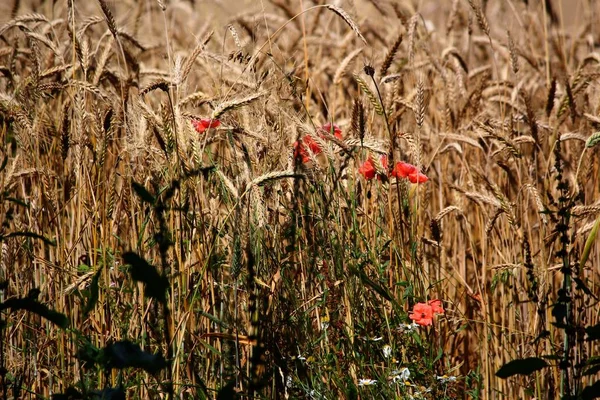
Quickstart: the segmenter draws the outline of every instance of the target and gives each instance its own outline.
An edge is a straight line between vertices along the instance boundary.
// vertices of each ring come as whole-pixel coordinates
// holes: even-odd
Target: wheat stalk
[[[269,93],[265,91],[261,91],[245,97],[232,100],[224,102],[218,105],[213,111],[211,117],[213,119],[217,119],[225,113],[232,110],[245,106],[261,97],[265,96]]]
[[[343,19],[349,26],[357,35],[361,39],[365,45],[368,44],[357,25],[347,13],[341,8],[335,5],[331,4],[326,4],[326,8],[332,11]]]

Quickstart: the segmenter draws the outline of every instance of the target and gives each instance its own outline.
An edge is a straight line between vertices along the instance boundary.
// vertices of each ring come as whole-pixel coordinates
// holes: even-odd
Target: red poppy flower
[[[406,178],[410,176],[411,174],[418,173],[418,172],[417,168],[413,165],[408,163],[401,162],[397,162],[392,172],[392,176],[396,177],[397,178]]]
[[[432,299],[434,300],[430,300],[426,303],[429,304],[432,308],[432,310],[434,314],[444,314],[444,309],[443,309],[441,300],[437,299]]]
[[[433,322],[433,314],[434,316],[433,308],[431,305],[424,303],[417,303],[413,308],[409,316],[409,318],[418,324],[424,326],[430,326]]]
[[[322,151],[321,147],[319,145],[310,135],[306,135],[303,139],[304,144],[308,146],[312,152],[316,155],[320,154]]]
[[[306,163],[310,161],[310,156],[307,150],[307,146],[313,154],[316,155],[321,154],[322,150],[318,143],[309,135],[307,135],[302,138],[304,139],[294,142],[294,157],[297,159],[301,159],[302,163]]]
[[[337,138],[341,140],[343,140],[342,131],[340,127],[335,124],[333,124],[329,122],[325,124],[320,128],[329,133],[332,133]],[[332,132],[332,128],[333,128],[333,132]]]
[[[417,172],[410,174],[408,177],[409,181],[414,184],[417,183],[423,183],[427,182],[429,178],[425,175],[419,172]]]
[[[197,120],[192,120],[192,123],[194,127],[198,133],[204,133],[207,129],[219,127],[221,124],[220,120],[216,119],[212,119],[204,118],[203,119]]]
[[[301,160],[302,163],[306,163],[310,161],[310,158],[308,154],[301,141],[297,141],[295,142],[294,143],[294,158],[297,159]]]
[[[391,175],[397,178],[407,178],[412,183],[423,183],[428,182],[429,178],[418,170],[414,165],[408,163],[402,162],[397,162],[391,174]]]
[[[370,180],[374,178],[376,174],[376,169],[373,162],[369,157],[359,168],[359,173],[363,175],[365,179]]]
[[[372,179],[377,175],[378,179],[381,179],[381,176],[377,172],[375,165],[371,158],[369,158],[360,166],[358,171],[368,180]],[[387,155],[382,155],[380,159],[383,167],[386,172],[388,167],[387,159]]]

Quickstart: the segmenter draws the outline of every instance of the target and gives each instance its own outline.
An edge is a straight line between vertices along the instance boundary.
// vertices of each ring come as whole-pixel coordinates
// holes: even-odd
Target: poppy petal
[[[408,163],[402,162],[397,162],[393,171],[392,172],[392,176],[394,176],[398,178],[404,178],[409,177],[409,175],[413,174],[418,172],[417,168],[413,165]]]
[[[373,163],[371,159],[369,157],[359,168],[359,173],[363,175],[367,180],[370,180],[374,178],[376,173],[376,170]]]
[[[418,184],[427,182],[429,179],[427,176],[419,172],[414,172],[416,173],[411,173],[408,177],[409,181],[414,184]]]

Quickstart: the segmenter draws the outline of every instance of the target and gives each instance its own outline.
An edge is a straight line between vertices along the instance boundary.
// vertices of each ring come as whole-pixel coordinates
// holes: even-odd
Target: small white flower
[[[401,324],[397,329],[402,333],[410,333],[416,331],[419,326],[419,325],[414,322],[413,323],[407,324]]]
[[[377,342],[383,340],[383,337],[368,337],[364,336],[366,337],[361,337],[362,340],[369,342]]]
[[[306,361],[306,357],[302,356],[300,351],[299,347],[297,347],[298,353],[299,354],[295,357],[299,360],[302,361]]]
[[[407,381],[410,377],[410,372],[408,368],[404,367],[403,369],[397,370],[392,371],[391,375],[393,382],[397,383],[398,382],[403,383]]]
[[[442,384],[445,384],[450,382],[454,382],[458,379],[457,378],[456,376],[450,376],[444,375],[442,376],[437,376],[437,380]]]
[[[374,385],[378,382],[376,380],[370,379],[359,379],[358,386],[369,386]]]
[[[385,358],[389,358],[392,352],[392,350],[391,346],[386,344],[386,346],[385,344],[382,350],[383,354],[383,355]]]

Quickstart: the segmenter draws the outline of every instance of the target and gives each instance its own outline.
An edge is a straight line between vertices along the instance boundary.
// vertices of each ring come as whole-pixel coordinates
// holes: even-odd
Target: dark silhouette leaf
[[[225,386],[220,389],[217,395],[216,400],[232,400],[236,398],[237,398],[235,390],[235,381],[230,381]]]
[[[92,399],[103,400],[125,400],[126,396],[124,391],[121,387],[113,388],[105,388],[100,391],[96,391],[92,392],[93,396]]]
[[[86,317],[94,308],[98,300],[99,285],[98,283],[102,269],[100,268],[94,275],[90,284],[89,293],[85,307],[83,312]]]
[[[600,381],[596,381],[595,383],[584,388],[579,398],[582,400],[591,400],[600,397]]]
[[[600,372],[600,365],[593,365],[593,366],[587,369],[583,374],[584,376],[589,375],[594,375]]]
[[[549,364],[541,358],[533,357],[527,358],[514,360],[509,362],[504,365],[496,372],[496,376],[503,379],[516,375],[528,375],[545,367]]]
[[[78,350],[75,357],[81,361],[84,369],[92,369],[96,364],[106,368],[106,363],[104,359],[104,353],[98,348],[92,344],[87,340],[85,340],[82,346]]]
[[[164,276],[159,274],[154,266],[150,264],[144,259],[135,253],[131,252],[123,253],[123,259],[125,263],[130,265],[130,273],[133,280],[143,283],[145,288],[145,295],[158,301],[164,304],[166,303],[166,295],[169,285],[168,279]]]
[[[586,285],[584,281],[579,278],[575,277],[573,277],[573,279],[576,284],[577,289],[581,290],[587,295],[597,300],[599,299],[594,295],[594,294]]]
[[[7,300],[3,303],[0,303],[0,311],[7,309],[11,309],[12,311],[23,310],[35,313],[62,328],[65,329],[69,326],[69,319],[63,314],[49,308],[36,300],[40,291],[32,290],[28,296],[24,298],[12,298]]]
[[[565,323],[566,318],[567,314],[567,307],[565,303],[558,303],[553,306],[552,312],[552,316],[555,318],[556,324],[560,325]]]
[[[587,340],[591,341],[600,339],[600,324],[596,324],[598,325],[590,326],[586,327],[585,329],[587,336]]]
[[[133,343],[127,340],[123,340],[107,346],[104,350],[104,354],[108,367],[118,369],[122,369],[130,367],[135,368],[140,368],[152,374],[157,373],[168,365],[162,355],[158,354],[151,354],[140,349],[139,345]]]
[[[16,198],[10,197],[6,197],[5,200],[12,203],[22,206],[26,208],[29,208],[29,204],[26,202],[22,200]]]
[[[148,192],[144,186],[132,180],[132,186],[137,195],[145,202],[150,204],[154,204],[156,199],[155,198],[150,192]]]
[[[61,393],[53,394],[51,398],[53,400],[83,400],[84,398],[83,394],[78,391],[78,390],[71,386],[67,388],[67,390],[63,393]]]
[[[8,162],[8,155],[5,155],[0,166],[0,172],[4,171]]]
[[[18,232],[12,232],[7,234],[3,236],[4,239],[14,237],[27,237],[41,240],[45,243],[52,246],[56,246],[56,245],[55,241],[53,241],[41,235],[32,232],[24,231],[20,231]]]

